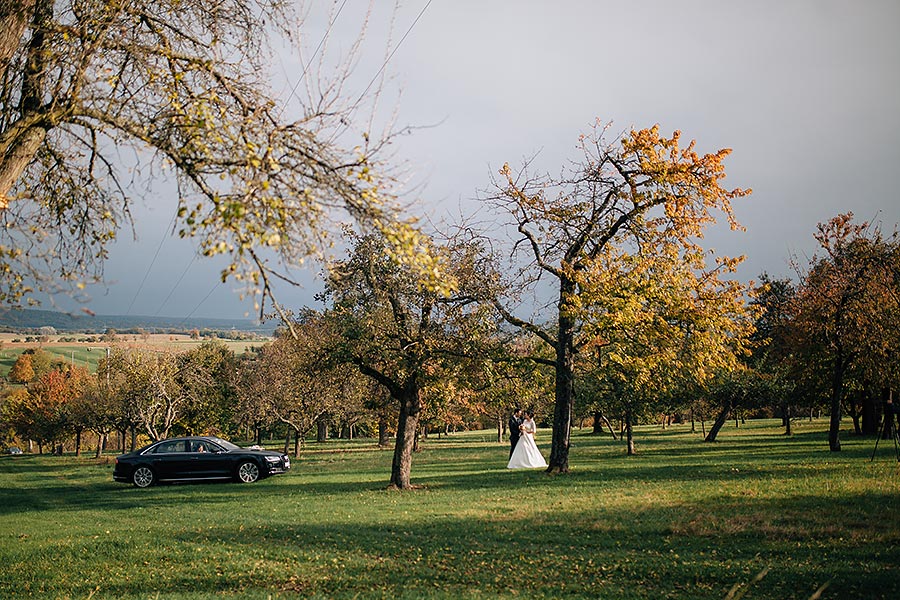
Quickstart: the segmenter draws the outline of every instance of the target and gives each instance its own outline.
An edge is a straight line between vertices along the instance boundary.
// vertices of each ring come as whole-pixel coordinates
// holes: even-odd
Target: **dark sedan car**
[[[252,483],[262,478],[290,470],[290,458],[282,453],[258,449],[245,449],[225,440],[210,436],[199,436],[168,439],[157,442],[136,451],[117,457],[113,477],[116,482],[131,483],[138,488],[145,488],[159,482],[175,482],[205,480],[233,480],[245,483]]]

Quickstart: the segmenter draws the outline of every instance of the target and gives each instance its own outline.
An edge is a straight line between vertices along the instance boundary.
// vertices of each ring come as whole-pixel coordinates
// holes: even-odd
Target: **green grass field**
[[[93,373],[97,371],[99,361],[106,357],[106,346],[77,343],[69,344],[58,343],[48,344],[39,344],[35,343],[13,347],[0,348],[0,377],[5,377],[23,351],[29,348],[40,348],[49,354],[52,359],[87,368],[89,372]],[[154,347],[176,353],[192,350],[209,340],[178,339],[170,342],[154,342]],[[263,345],[267,340],[215,340],[239,355],[245,353],[249,348]],[[137,341],[132,341],[136,346],[141,344]],[[123,341],[123,345],[129,345]]]
[[[402,493],[386,489],[392,454],[365,440],[311,444],[290,473],[254,484],[196,484],[138,489],[111,482],[112,458],[18,456],[0,457],[0,598],[114,598],[118,599],[455,598],[890,598],[900,597],[900,470],[891,441],[881,443],[874,461],[870,461],[875,439],[844,435],[844,452],[829,453],[824,434],[825,422],[797,423],[795,436],[784,438],[776,421],[727,426],[716,444],[706,444],[686,426],[638,428],[638,456],[625,457],[622,443],[576,431],[571,456],[572,473],[566,476],[506,470],[507,447],[491,441],[491,432],[459,433],[443,439],[429,438],[414,459],[412,479],[424,489]],[[547,455],[550,432],[540,431],[537,443]]]

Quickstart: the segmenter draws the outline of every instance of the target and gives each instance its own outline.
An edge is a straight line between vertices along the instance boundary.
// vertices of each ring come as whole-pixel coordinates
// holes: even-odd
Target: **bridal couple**
[[[511,445],[509,462],[507,468],[511,469],[520,468],[537,468],[548,467],[536,444],[534,438],[536,427],[533,410],[529,410],[523,414],[522,409],[517,407],[508,422],[508,427]]]

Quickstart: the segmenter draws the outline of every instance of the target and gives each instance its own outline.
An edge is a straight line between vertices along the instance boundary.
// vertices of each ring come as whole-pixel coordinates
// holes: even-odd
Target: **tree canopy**
[[[0,1],[0,250],[0,302],[34,301],[34,291],[78,290],[100,277],[110,243],[130,221],[130,207],[149,180],[175,180],[179,202],[174,228],[180,236],[195,238],[202,255],[225,255],[231,258],[221,277],[241,280],[263,302],[272,298],[273,277],[291,281],[288,268],[326,249],[330,223],[348,217],[387,236],[392,254],[430,273],[434,266],[417,253],[420,238],[411,223],[397,220],[390,170],[382,157],[393,131],[371,131],[370,123],[354,128],[367,96],[354,97],[344,88],[354,57],[338,68],[317,70],[311,60],[303,72],[291,74],[295,85],[306,93],[290,106],[272,90],[268,68],[277,40],[294,43],[304,24],[287,0],[136,0],[105,2],[77,0]]]
[[[665,290],[665,270],[652,270],[657,260],[664,259],[670,265],[683,264],[676,272],[697,282],[698,299],[705,300],[716,294],[723,306],[737,304],[743,292],[741,285],[718,282],[718,273],[732,271],[741,258],[707,257],[699,243],[705,227],[715,222],[716,212],[725,217],[733,229],[739,229],[730,202],[751,192],[740,188],[726,189],[721,186],[730,149],[700,155],[692,142],[683,148],[678,130],[669,137],[661,136],[658,126],[630,131],[610,141],[607,127],[598,122],[591,132],[579,138],[582,156],[557,177],[531,175],[527,164],[517,173],[507,163],[500,171],[502,177],[488,201],[510,217],[516,233],[515,251],[520,251],[525,267],[518,282],[508,282],[500,289],[521,290],[548,276],[559,294],[553,314],[530,320],[517,315],[509,307],[509,294],[495,298],[494,305],[507,321],[537,336],[555,351],[556,382],[553,441],[548,469],[563,472],[568,470],[569,433],[574,403],[574,357],[581,349],[604,342],[603,332],[583,327],[599,314],[626,318],[640,315],[637,311],[621,312],[629,301],[651,305],[642,311],[650,320],[658,317],[663,296],[642,293],[639,285],[633,295],[621,293],[626,305],[613,300],[620,283],[627,289],[626,274],[641,271],[658,284],[657,291]]]

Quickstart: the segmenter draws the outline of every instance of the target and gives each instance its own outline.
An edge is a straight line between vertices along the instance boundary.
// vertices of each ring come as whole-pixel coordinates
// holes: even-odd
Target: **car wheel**
[[[132,481],[135,487],[142,488],[146,488],[152,485],[155,481],[155,474],[151,468],[144,466],[139,466],[134,471],[132,475]]]
[[[237,474],[238,481],[244,483],[254,483],[259,479],[260,471],[258,465],[252,461],[243,461],[238,465]]]

